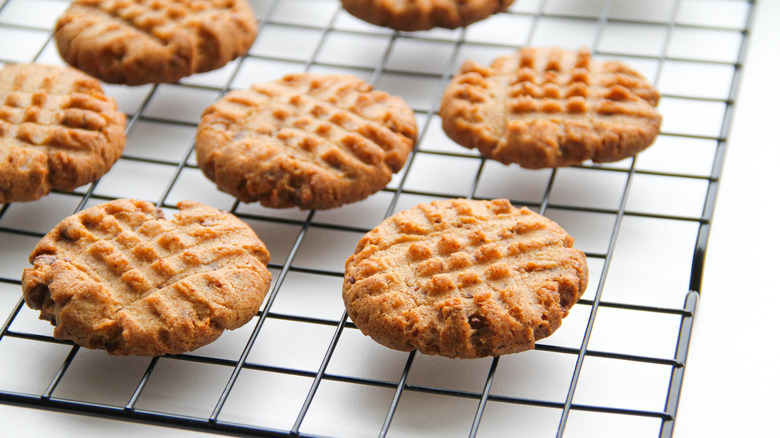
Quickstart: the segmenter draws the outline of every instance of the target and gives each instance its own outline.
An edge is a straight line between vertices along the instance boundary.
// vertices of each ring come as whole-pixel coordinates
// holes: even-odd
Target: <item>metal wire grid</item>
[[[258,42],[271,33],[314,35],[308,55],[252,51],[211,80],[127,89],[108,86],[108,93],[133,93],[134,110],[128,112],[128,140],[152,125],[192,134],[198,121],[180,119],[168,111],[201,111],[186,108],[186,92],[205,93],[211,101],[247,81],[240,78],[246,64],[253,63],[291,71],[344,70],[362,76],[381,88],[393,88],[392,78],[425,83],[429,90],[424,105],[413,105],[420,121],[420,141],[406,166],[385,190],[343,214],[322,212],[276,212],[240,204],[208,187],[207,201],[230,202],[229,210],[258,229],[272,231],[284,226],[293,238],[270,264],[275,279],[266,302],[233,356],[196,352],[141,361],[143,370],[124,402],[96,402],[94,395],[59,394],[82,355],[100,365],[105,358],[91,354],[70,343],[54,340],[44,329],[32,328],[19,295],[19,269],[0,270],[0,285],[9,311],[0,333],[0,361],[38,361],[37,350],[55,349],[42,357],[56,357],[38,379],[45,383],[42,390],[14,390],[11,375],[0,381],[0,399],[3,403],[227,434],[295,436],[410,435],[490,435],[522,430],[517,418],[553,419],[546,435],[565,436],[620,434],[622,426],[634,436],[671,436],[698,296],[707,241],[753,9],[753,1],[724,2],[746,14],[741,26],[681,22],[681,12],[691,2],[665,1],[666,18],[616,17],[614,12],[627,4],[618,0],[589,2],[543,1],[519,3],[502,16],[521,20],[528,28],[524,42],[474,41],[466,30],[416,33],[394,33],[355,22],[331,0],[273,0],[252,2],[259,19]],[[548,215],[608,217],[607,242],[599,249],[586,250],[593,277],[587,295],[575,306],[580,317],[577,344],[540,342],[535,351],[544,353],[537,366],[555,368],[555,358],[564,357],[573,364],[561,374],[569,379],[560,398],[516,394],[500,389],[510,375],[521,380],[546,378],[512,357],[473,361],[438,361],[413,353],[393,353],[392,371],[378,377],[337,372],[332,365],[337,352],[357,330],[342,310],[340,317],[324,317],[280,305],[295,274],[318,278],[315,287],[337,284],[343,276],[343,261],[322,263],[325,244],[347,239],[347,248],[380,219],[421,200],[460,196],[483,199],[503,196],[503,186],[483,182],[511,172],[511,186],[523,184],[520,177],[529,178],[541,197],[534,199],[522,190],[510,200]],[[619,180],[616,206],[579,204],[575,195],[566,195],[573,177],[560,170],[530,173],[515,167],[500,170],[470,151],[440,146],[436,116],[439,97],[465,52],[499,53],[536,42],[542,21],[552,19],[575,27],[584,23],[595,29],[590,45],[597,56],[629,58],[632,63],[653,62],[659,66],[650,78],[659,85],[664,67],[676,62],[730,68],[726,95],[716,98],[663,91],[663,99],[724,105],[716,134],[678,133],[664,129],[662,137],[676,142],[711,143],[714,147],[697,152],[708,166],[706,173],[642,168],[635,158],[608,165],[587,164],[573,168],[579,175],[608,175],[607,180]],[[618,248],[626,219],[667,224],[692,224],[696,231],[690,264],[687,293],[678,305],[659,305],[604,297],[611,266],[628,255]],[[101,191],[97,182],[72,193],[58,193],[35,203],[4,205],[0,209],[0,257],[25,261],[33,244],[48,230],[45,225],[29,225],[13,218],[60,214],[40,220],[52,225],[68,214],[126,193],[141,198],[132,187],[123,187],[120,194]],[[637,408],[635,403],[577,397],[594,383],[583,376],[588,361],[648,365],[661,369],[664,405],[655,409]],[[634,348],[600,349],[592,343],[598,312],[627,314],[629,319],[651,314],[672,320],[676,330],[663,332],[674,347],[671,355],[636,354]],[[257,361],[253,348],[274,323],[326,328],[327,337],[318,336],[317,367],[311,368]],[[258,406],[240,405],[243,415],[229,414],[231,402],[248,382],[238,380],[254,371],[271,379],[272,385],[286,390],[284,382],[302,378],[304,388],[286,413],[290,420],[283,428],[273,421],[251,419],[260,414]],[[225,382],[199,415],[142,402],[165,375],[188,373]],[[640,178],[692,182],[706,188],[699,193],[697,213],[661,213],[631,208],[631,190]],[[200,175],[193,160],[191,134],[179,158],[127,149],[121,160],[133,169],[166,168],[168,178],[155,201],[161,208],[174,208],[177,190],[197,196],[203,184],[187,192],[188,175]],[[679,29],[714,34],[722,31],[738,35],[737,53],[733,62],[674,56],[674,33]],[[20,56],[0,56],[2,62],[55,61],[49,28],[3,18],[22,5],[22,0],[6,0],[0,7],[0,33],[39,38]],[[599,51],[609,25],[652,28],[663,33],[657,54]],[[323,386],[338,384],[389,395],[365,395],[374,422],[350,429],[349,422],[362,422],[347,410],[362,410],[347,398],[324,410],[330,422],[347,424],[338,428],[318,427],[312,417],[321,417]],[[332,56],[321,56],[334,34],[343,39],[382,41],[373,65],[342,64]],[[393,56],[407,42],[450,48],[446,56],[399,68]],[[474,173],[454,176],[462,185],[430,188],[414,169],[418,162],[434,162],[432,178],[454,181],[444,163],[465,162]],[[416,408],[433,417],[445,411],[466,412],[459,429],[447,424],[428,425],[416,423]],[[467,379],[476,369],[478,387],[443,384],[434,375],[441,373],[456,379]],[[298,9],[293,20],[280,12],[302,7],[328,11],[313,18],[311,10]],[[41,0],[41,5],[64,9],[65,0]],[[590,220],[575,238],[588,240]],[[374,219],[361,222],[353,217],[363,213]],[[443,66],[437,71],[427,66],[434,61]],[[307,265],[309,252],[320,254]],[[341,295],[337,289],[317,292]],[[20,348],[2,348],[16,341]],[[579,227],[570,220],[563,228]],[[648,288],[663,288],[663,281]],[[263,240],[274,237],[258,232]],[[665,128],[671,119],[665,112]],[[19,354],[9,359],[8,350]],[[353,362],[371,358],[352,357]],[[316,234],[336,237],[312,238]]]

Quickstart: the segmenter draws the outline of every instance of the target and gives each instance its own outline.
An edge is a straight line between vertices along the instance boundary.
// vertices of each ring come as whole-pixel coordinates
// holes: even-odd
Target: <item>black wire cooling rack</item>
[[[699,294],[702,265],[754,6],[753,1],[517,0],[510,10],[464,29],[401,33],[368,25],[343,12],[337,0],[256,0],[251,2],[258,18],[258,37],[248,55],[217,71],[187,78],[180,83],[138,87],[104,86],[128,115],[127,146],[116,166],[98,182],[69,193],[54,193],[36,202],[3,205],[0,209],[0,323],[0,403],[225,434],[287,436],[671,436]],[[387,350],[361,335],[342,310],[341,291],[344,263],[361,236],[387,216],[421,202],[451,197],[505,198],[553,217],[577,239],[576,246],[586,252],[591,273],[590,287],[558,332],[528,352],[498,358],[455,360]],[[150,358],[117,358],[51,338],[51,328],[21,302],[20,277],[32,247],[56,222],[80,209],[120,197],[145,199],[171,210],[180,199],[192,199],[233,212],[252,226],[271,251],[272,288],[260,313],[248,325],[191,354]],[[386,189],[361,202],[330,211],[269,210],[254,204],[241,204],[217,190],[199,171],[193,157],[193,138],[202,109],[229,90],[299,71],[351,73],[405,99],[416,112],[421,138],[407,164]],[[661,90],[662,133],[654,145],[637,157],[614,163],[532,171],[488,161],[445,138],[437,114],[440,94],[462,61],[470,57],[484,64],[523,45],[590,47],[596,57],[621,59],[645,73]],[[0,61],[62,64],[51,38],[52,24],[68,4],[63,0],[7,0],[0,5]]]

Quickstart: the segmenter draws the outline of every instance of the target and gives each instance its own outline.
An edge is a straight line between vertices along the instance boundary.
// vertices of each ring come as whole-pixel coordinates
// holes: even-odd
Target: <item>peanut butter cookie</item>
[[[454,199],[418,205],[386,219],[359,241],[355,253],[346,262],[343,297],[349,316],[362,332],[386,347],[404,351],[418,350],[422,353],[458,358],[476,358],[514,353],[534,348],[535,342],[553,333],[587,288],[588,272],[585,255],[572,247],[573,239],[556,223],[526,208],[515,208],[506,200],[485,201]]]
[[[70,191],[84,184],[95,181],[108,171],[119,158],[125,146],[125,115],[118,110],[115,101],[105,95],[99,81],[73,68],[36,64],[7,64],[0,69],[0,203],[31,201],[48,194],[51,190]]]
[[[105,82],[132,85],[151,83],[171,83],[189,75],[218,69],[233,59],[246,53],[257,33],[255,16],[247,0],[74,0],[57,22],[54,36],[61,56],[69,64]]]
[[[570,50],[527,47],[498,58],[488,68],[467,60],[444,92],[440,112],[445,133],[456,142],[468,148],[476,148],[486,157],[505,164],[516,163],[523,167],[533,169],[576,165],[588,160],[599,162],[617,161],[634,155],[652,144],[660,130],[661,117],[656,108],[660,94],[641,74],[620,61],[594,61],[588,49]]]
[[[412,31],[427,30],[437,27],[452,29],[465,26],[484,19],[496,13],[504,11],[512,4],[514,0],[342,0],[342,6],[349,13],[369,23],[402,31]]]
[[[87,209],[63,220],[38,243],[29,257],[33,267],[23,270],[22,285],[25,301],[29,307],[40,311],[40,318],[52,322],[55,338],[71,340],[84,347],[107,350],[109,354],[152,356],[190,351],[216,340],[225,329],[232,330],[244,325],[256,314],[267,292],[272,277],[266,268],[269,258],[268,251],[249,226],[232,215],[192,201],[180,201],[179,210],[170,221],[150,202],[127,199],[120,199]]]
[[[327,75],[302,73],[289,75],[279,80],[253,85],[249,90],[232,91],[204,111],[196,139],[197,162],[206,176],[216,183],[217,187],[244,202],[258,201],[264,206],[276,208],[326,209],[361,200],[385,187],[404,164],[416,141],[417,129],[414,113],[402,99],[376,90],[360,79],[349,75]]]

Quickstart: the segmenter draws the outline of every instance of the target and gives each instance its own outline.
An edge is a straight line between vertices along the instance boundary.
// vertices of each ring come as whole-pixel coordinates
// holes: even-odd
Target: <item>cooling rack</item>
[[[754,6],[754,1],[517,0],[510,10],[464,29],[403,33],[368,25],[343,12],[337,0],[253,0],[259,32],[249,54],[214,72],[192,76],[178,83],[134,87],[104,86],[128,117],[127,146],[120,160],[101,180],[70,193],[54,193],[36,202],[1,205],[0,221],[0,403],[223,434],[278,436],[671,436],[699,294],[703,260]],[[385,217],[421,202],[454,197],[504,198],[546,214],[567,229],[587,256],[592,278],[587,292],[554,335],[538,343],[536,350],[508,356],[465,361],[391,351],[362,336],[343,311],[341,291],[344,263],[361,236]],[[123,196],[149,200],[172,212],[177,201],[190,198],[234,213],[248,223],[269,247],[274,281],[262,309],[249,324],[190,354],[152,358],[117,358],[51,338],[51,328],[21,302],[20,277],[32,247],[60,219],[86,207]],[[201,110],[227,91],[299,71],[351,73],[405,99],[416,112],[421,137],[410,159],[386,189],[358,203],[327,211],[274,210],[239,202],[218,190],[200,173],[193,158],[193,140]],[[550,170],[528,170],[487,161],[447,139],[437,116],[440,94],[465,58],[483,63],[524,45],[590,47],[596,58],[621,59],[643,72],[661,90],[662,133],[653,146],[633,159]],[[7,0],[0,3],[0,61],[62,64],[51,38],[52,24],[68,4],[63,0]]]

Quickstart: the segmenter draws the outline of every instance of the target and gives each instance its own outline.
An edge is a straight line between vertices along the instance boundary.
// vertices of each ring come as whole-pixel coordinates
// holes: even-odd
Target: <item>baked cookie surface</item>
[[[505,11],[515,0],[347,0],[342,0],[342,5],[345,10],[356,17],[372,24],[402,31],[412,31],[427,30],[437,27],[452,29],[465,26],[484,19],[493,14]]]
[[[53,190],[70,191],[84,184],[95,181],[108,171],[119,158],[125,146],[125,115],[118,110],[115,101],[105,95],[99,81],[73,68],[38,64],[7,64],[0,69],[0,203],[30,201],[38,199]]]
[[[193,74],[214,70],[247,52],[257,33],[255,16],[247,0],[75,0],[57,21],[54,36],[61,56],[69,64],[105,82],[132,85],[151,83],[170,83]]]
[[[588,160],[599,162],[617,161],[634,155],[651,145],[660,131],[661,117],[656,108],[660,94],[641,74],[622,62],[593,60],[587,48],[576,51],[557,48],[531,48],[527,47],[496,59],[488,68],[467,60],[445,90],[440,107],[443,131],[454,141],[468,148],[476,148],[486,157],[505,164],[514,163],[533,169],[576,165]]]
[[[198,165],[207,177],[216,183],[217,187],[244,202],[258,201],[266,207],[283,208],[296,206],[302,209],[326,209],[361,200],[383,188],[390,182],[393,174],[402,168],[416,141],[417,127],[414,113],[402,99],[376,90],[362,80],[351,75],[327,75],[303,73],[288,75],[278,80],[254,85],[249,89],[230,92],[205,110],[197,132],[196,147]]]
[[[386,219],[361,239],[354,254],[346,261],[343,297],[349,316],[361,331],[379,343],[393,349],[458,358],[476,358],[514,353],[534,348],[536,341],[553,333],[587,287],[588,273],[585,255],[572,247],[573,239],[556,223],[526,208],[517,209],[506,200],[483,201],[455,199],[418,205]]]
[[[162,211],[147,201],[120,199],[87,209],[64,219],[38,243],[28,259],[34,266],[23,271],[22,284],[25,301],[29,307],[40,311],[40,318],[52,322],[55,338],[71,340],[84,347],[107,350],[110,354],[152,356],[190,351],[214,341],[227,329],[232,330],[245,324],[256,314],[267,292],[271,279],[267,266],[269,254],[264,244],[247,225],[234,216],[193,201],[181,201],[172,219],[166,219]]]

